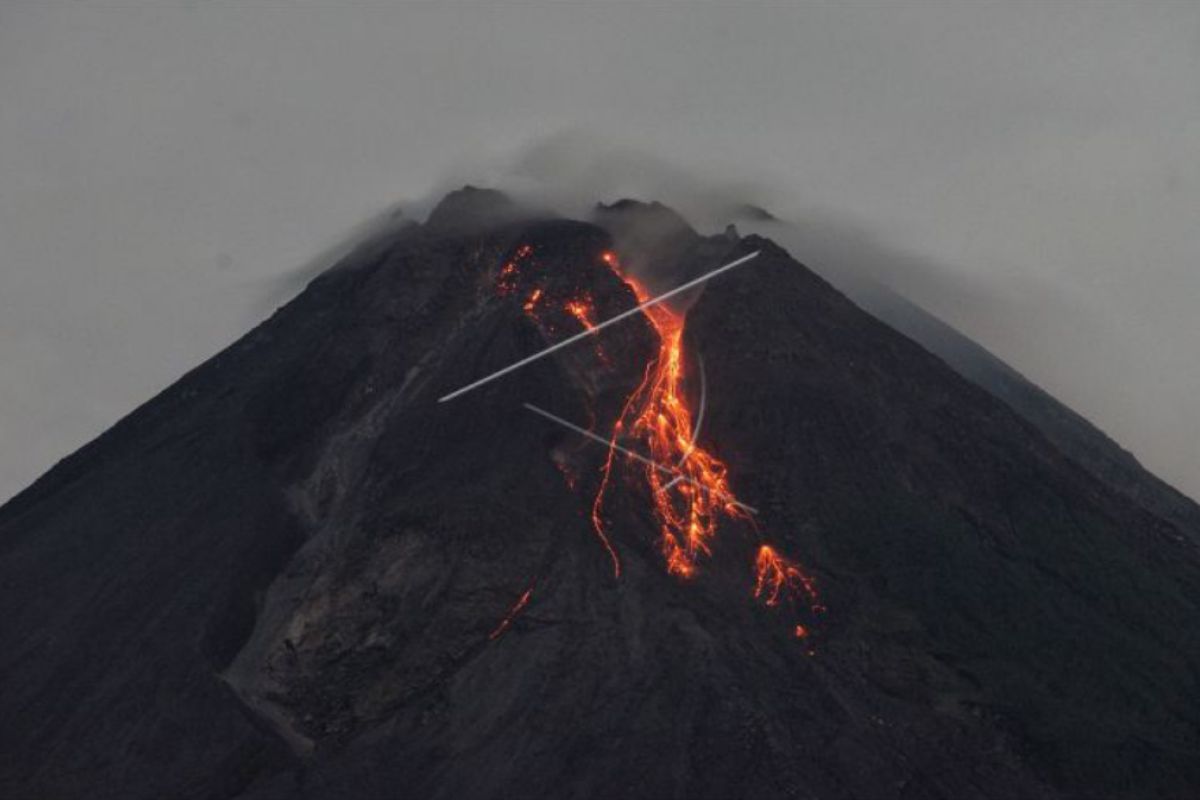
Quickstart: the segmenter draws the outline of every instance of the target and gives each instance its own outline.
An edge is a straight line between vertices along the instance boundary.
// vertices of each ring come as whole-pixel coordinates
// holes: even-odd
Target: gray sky
[[[660,188],[665,200],[687,205],[686,192],[730,187],[792,219],[830,219],[929,263],[923,274],[892,276],[892,281],[1104,428],[1157,472],[1194,496],[1200,495],[1200,438],[1194,398],[1200,393],[1200,73],[1200,3],[896,3],[839,7],[815,4],[565,3],[206,2],[0,1],[0,500],[7,497],[177,377],[239,336],[283,298],[297,268],[381,209],[458,181],[512,177],[532,151],[544,180],[596,181],[598,200]],[[614,147],[625,170],[585,155]]]

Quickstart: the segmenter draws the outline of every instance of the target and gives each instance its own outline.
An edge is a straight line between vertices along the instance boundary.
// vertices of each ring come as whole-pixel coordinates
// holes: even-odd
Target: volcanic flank
[[[402,224],[372,237],[259,327],[60,464],[0,510],[0,796],[15,798],[513,798],[1078,798],[1195,797],[1200,790],[1200,531],[1186,528],[1199,510],[1179,497],[1165,516],[1071,459],[1028,419],[847,299],[766,238],[699,235],[665,206],[622,200],[583,222],[530,213],[496,192],[468,189],[448,195],[424,224]],[[439,398],[622,313],[673,286],[756,252],[682,301],[654,306],[444,403]]]

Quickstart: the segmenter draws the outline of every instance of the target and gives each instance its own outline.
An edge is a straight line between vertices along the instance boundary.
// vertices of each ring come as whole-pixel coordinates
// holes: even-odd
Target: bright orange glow
[[[593,318],[593,309],[591,300],[589,296],[585,294],[582,298],[569,301],[566,305],[566,310],[573,316],[588,330],[593,330],[595,327],[595,322]]]
[[[511,258],[502,266],[497,278],[497,286],[502,294],[506,294],[515,290],[521,263],[532,255],[534,249],[529,244],[523,244],[515,250]]]
[[[684,316],[661,303],[643,311],[659,335],[659,356],[648,366],[642,382],[627,401],[615,429],[612,443],[626,435],[643,443],[652,461],[679,469],[674,476],[647,465],[644,470],[660,529],[660,547],[669,573],[686,578],[695,575],[699,558],[708,554],[721,515],[745,519],[748,515],[734,503],[724,463],[701,447],[693,445],[692,413],[684,393],[685,375],[683,353]],[[593,523],[599,533],[603,528],[600,511],[616,451],[612,446],[604,470],[601,488],[593,508]],[[635,280],[622,275],[641,303],[651,298],[645,288]],[[621,275],[616,255],[606,252],[600,257]]]
[[[761,600],[768,606],[776,606],[784,596],[793,599],[802,591],[812,603],[816,604],[818,597],[814,580],[801,569],[799,565],[782,556],[769,545],[763,544],[759,549],[756,559],[756,578],[754,597]],[[803,627],[798,625],[796,635],[800,636],[799,630]],[[812,610],[817,611],[820,606],[814,605]]]
[[[565,304],[565,308],[580,324],[586,330],[592,331],[596,328],[594,304],[591,297],[587,292],[580,297],[569,301]],[[595,354],[606,367],[613,366],[597,336],[595,340]]]
[[[532,593],[534,587],[531,585],[519,598],[493,631],[489,635],[489,639],[494,640],[502,636],[511,625],[515,619],[530,601]]]
[[[615,577],[619,578],[621,573],[620,561],[605,532],[602,512],[604,498],[611,479],[611,475],[616,453],[615,445],[619,437],[624,433],[625,427],[624,421],[649,378],[652,367],[651,363],[646,369],[641,386],[627,398],[614,428],[602,473],[601,484],[594,500],[591,516],[594,530],[607,549],[613,562]]]
[[[668,573],[686,580],[698,574],[702,559],[712,555],[712,545],[722,518],[755,523],[730,489],[726,464],[694,441],[693,414],[686,392],[688,378],[684,350],[685,315],[660,302],[641,311],[659,336],[658,355],[646,364],[640,383],[626,399],[615,423],[591,511],[593,530],[612,560],[614,576],[620,578],[622,563],[607,532],[603,513],[606,494],[615,484],[614,466],[619,463],[635,470],[627,476],[643,475],[656,520],[658,544]],[[825,611],[819,601],[815,581],[799,564],[788,559],[765,543],[757,549],[753,597],[769,607],[785,606],[797,611],[800,602],[814,615]],[[522,307],[547,337],[554,334],[558,310],[572,317],[587,331],[596,328],[596,313],[592,297],[585,292],[565,300],[547,296],[542,287],[534,287]],[[530,245],[521,245],[500,270],[497,281],[499,291],[506,295],[517,291],[522,264],[534,254]],[[607,250],[598,257],[631,288],[640,304],[650,299],[650,293],[638,281],[624,274],[616,254]],[[532,585],[490,635],[494,639],[502,635],[529,601]],[[619,457],[618,444],[644,455],[666,470]],[[796,621],[790,631],[796,639],[810,641],[811,630]],[[574,490],[575,475],[563,464],[557,464]],[[597,343],[597,353],[607,365],[608,361]]]
[[[497,277],[497,289],[501,295],[511,294],[517,289],[522,265],[533,256],[533,248],[528,244],[522,244],[514,252],[511,258],[503,264]],[[564,310],[577,320],[587,330],[595,328],[595,311],[591,295],[585,294],[567,301],[564,305]],[[598,511],[593,509],[594,532],[612,560],[615,576],[619,578],[621,569],[618,555],[598,519]],[[544,295],[543,288],[535,288],[523,305],[524,312],[548,334],[555,333],[553,325],[543,325],[537,313],[537,307]],[[575,479],[572,473],[560,465],[570,488],[574,488]],[[597,355],[607,364],[608,360],[598,342],[596,348]],[[615,256],[608,254],[614,261],[608,263],[615,263]]]

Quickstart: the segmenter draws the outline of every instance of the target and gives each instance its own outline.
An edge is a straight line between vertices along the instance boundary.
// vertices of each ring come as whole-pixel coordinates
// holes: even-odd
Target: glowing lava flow
[[[652,463],[641,463],[659,527],[659,545],[668,573],[685,579],[696,575],[700,559],[711,554],[711,544],[722,516],[754,523],[730,489],[726,465],[695,442],[692,415],[685,393],[684,346],[685,315],[660,302],[642,311],[659,336],[659,353],[645,368],[641,382],[626,399],[613,430],[591,514],[594,531],[611,558],[615,577],[621,576],[621,561],[605,529],[603,510],[606,493],[613,482],[613,471],[621,440],[634,439]],[[823,612],[814,579],[797,564],[778,553],[772,546],[763,543],[756,553],[753,597],[772,609],[785,604],[793,610],[802,602],[813,615]],[[501,269],[497,281],[501,294],[517,291],[520,268],[534,254],[530,245],[522,245]],[[543,308],[546,298],[542,289],[534,287],[523,303],[524,312],[548,334],[555,333],[553,320],[538,312],[551,312],[558,303]],[[591,297],[585,293],[563,301],[561,309],[589,331],[597,326]],[[640,304],[652,298],[640,283],[624,274],[615,254],[606,251],[600,258],[632,289]],[[500,637],[530,598],[531,586],[490,636]],[[810,629],[796,622],[791,632],[798,638],[807,639]],[[607,364],[602,350],[596,351]]]
[[[759,549],[755,562],[756,579],[754,591],[754,597],[769,607],[776,607],[785,596],[794,603],[802,595],[807,598],[809,609],[814,615],[824,612],[825,608],[820,602],[814,579],[797,564],[782,556],[769,545],[763,544]],[[808,636],[809,630],[802,624],[796,624],[792,633],[798,638],[803,639]]]
[[[793,592],[802,588],[809,595],[815,597],[815,587],[811,579],[797,565],[780,555],[769,545],[764,544],[760,547],[756,560],[756,581],[754,593],[755,597],[763,600],[767,606],[776,606],[785,592]]]
[[[660,338],[658,358],[647,366],[642,382],[629,397],[616,424],[592,513],[593,525],[605,542],[602,507],[611,476],[618,439],[627,436],[642,441],[657,464],[677,465],[678,473],[674,478],[651,465],[644,468],[660,530],[660,547],[669,573],[685,578],[694,576],[700,558],[711,554],[711,546],[721,515],[754,523],[729,488],[726,466],[719,459],[695,443],[691,411],[684,393],[683,341],[685,316],[661,303],[644,311]],[[803,599],[813,614],[822,612],[814,580],[801,567],[763,543],[756,556],[754,597],[774,608],[785,598],[793,607]],[[642,284],[622,274],[618,260],[613,253],[604,253],[601,258],[632,288],[641,304],[651,297]],[[809,631],[803,624],[796,624],[792,633],[798,638],[807,638]]]
[[[502,266],[495,281],[499,294],[506,295],[516,292],[521,281],[521,269],[528,263],[536,266],[533,247],[523,243]],[[595,329],[595,311],[592,296],[586,292],[565,301],[561,308],[587,330]],[[554,322],[539,315],[539,306],[545,300],[543,288],[534,287],[521,306],[526,315],[548,335],[556,334]],[[611,558],[616,576],[620,576],[620,561],[616,550],[598,521],[594,527],[597,537]],[[564,465],[558,464],[569,486],[573,490],[576,478]],[[602,347],[596,342],[596,355],[608,367],[609,361]]]
[[[530,601],[532,593],[534,587],[531,585],[520,597],[493,631],[489,635],[489,639],[494,640],[503,635],[517,617]]]
[[[585,294],[582,298],[569,301],[565,306],[566,310],[579,321],[584,328],[592,331],[595,327],[595,322],[593,316],[593,305],[590,296]]]
[[[678,465],[679,476],[674,478],[653,467],[644,467],[660,527],[660,545],[669,573],[683,577],[694,575],[699,557],[710,554],[709,543],[715,534],[719,515],[748,519],[746,512],[736,505],[728,484],[725,465],[702,448],[693,445],[692,415],[683,393],[683,346],[684,316],[663,304],[646,308],[645,314],[659,335],[660,345],[658,357],[648,368],[641,384],[630,397],[617,424],[613,440],[623,434],[645,442],[652,460],[661,464]],[[651,296],[637,281],[625,277],[641,304]],[[593,523],[601,526],[599,510],[607,483],[605,479],[594,508]],[[607,254],[604,260],[616,269],[617,263],[614,256]],[[605,478],[613,463],[611,448]]]

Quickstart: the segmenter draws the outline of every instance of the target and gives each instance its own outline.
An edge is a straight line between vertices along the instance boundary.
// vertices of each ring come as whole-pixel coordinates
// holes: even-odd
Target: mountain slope
[[[1144,468],[1136,458],[1087,420],[1057,400],[997,357],[950,326],[883,286],[859,284],[845,289],[860,306],[941,357],[959,373],[1005,402],[1039,429],[1053,444],[1102,481],[1120,490],[1133,500],[1188,532],[1200,532],[1200,506]]]
[[[914,343],[867,315],[769,241],[675,231],[661,247],[630,239],[610,210],[591,223],[528,217],[494,192],[455,192],[427,221],[367,243],[240,342],[178,382],[0,509],[0,681],[0,793],[7,797],[995,797],[1187,797],[1198,787],[1200,561],[1175,524],[1148,512],[1076,465],[1027,422]],[[659,277],[693,274],[759,249],[757,260],[711,282],[688,312],[684,344],[705,363],[707,411],[699,444],[727,464],[731,489],[759,512],[752,523],[726,518],[692,579],[666,574],[651,498],[622,461],[601,512],[620,575],[590,519],[606,450],[527,411],[527,401],[607,435],[660,345],[654,324],[642,315],[447,404],[436,398],[575,331],[559,302],[586,293],[601,320],[635,305],[635,293],[604,262],[610,249]],[[812,632],[798,641],[792,609],[755,599],[754,558],[762,536],[812,573],[828,612],[801,617]],[[506,266],[529,252],[518,293],[501,292]],[[664,212],[631,204],[617,210],[627,219]],[[531,287],[544,291],[545,310],[529,313]]]
[[[1122,491],[1133,501],[1178,525],[1183,531],[1200,533],[1200,505],[1143,467],[1136,458],[1088,420],[1050,395],[998,357],[883,282],[891,279],[902,285],[913,280],[931,293],[944,281],[943,270],[919,257],[886,247],[866,232],[833,217],[821,216],[797,222],[784,222],[760,207],[748,205],[731,209],[731,216],[758,232],[778,238],[806,260],[811,267],[868,312],[928,349],[965,377],[1002,400],[1039,429],[1053,444],[1100,480]]]

